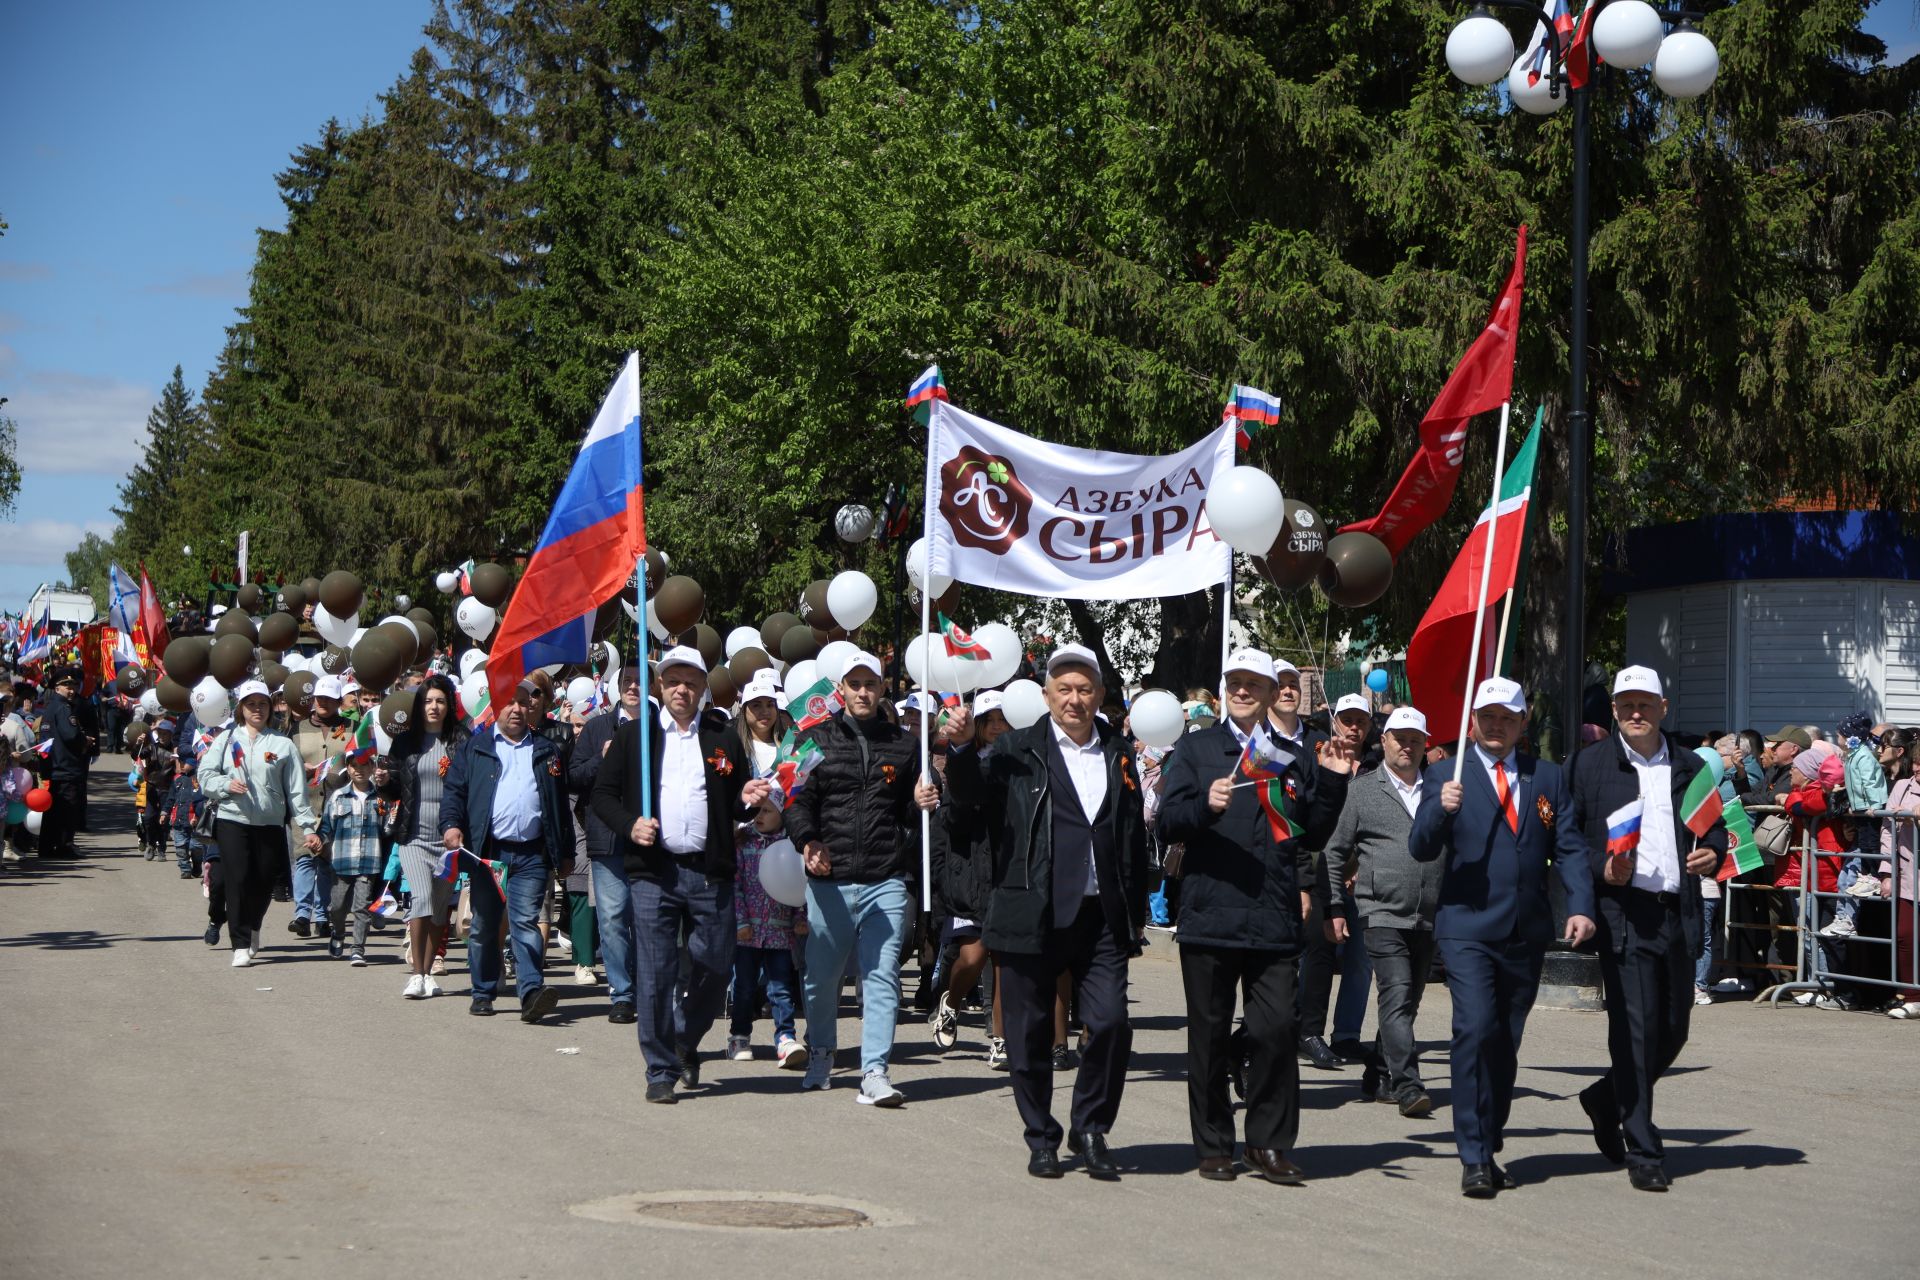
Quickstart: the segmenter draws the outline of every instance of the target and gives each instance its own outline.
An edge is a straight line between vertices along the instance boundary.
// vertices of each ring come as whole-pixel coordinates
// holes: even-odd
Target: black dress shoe
[[[1199,1158],[1198,1173],[1203,1179],[1219,1181],[1231,1181],[1236,1179],[1237,1175],[1232,1158],[1228,1156],[1208,1156]]]
[[[1463,1196],[1476,1199],[1493,1199],[1497,1193],[1497,1187],[1490,1164],[1465,1164],[1462,1171],[1461,1188]]]
[[[673,1081],[650,1082],[646,1087],[645,1101],[649,1103],[662,1104],[676,1104],[677,1100]]]
[[[495,1015],[494,1002],[492,998],[484,997],[474,997],[471,1002],[469,1011],[472,1016],[483,1017],[490,1017]]]
[[[1298,1055],[1318,1068],[1325,1070],[1339,1070],[1342,1066],[1341,1061],[1334,1054],[1323,1037],[1317,1035],[1300,1038],[1298,1045]]]
[[[618,1002],[613,1005],[608,1017],[609,1022],[615,1024],[634,1024],[637,1019],[636,1010],[634,1004],[623,1002]]]
[[[1372,1065],[1367,1065],[1364,1070],[1360,1086],[1361,1102],[1384,1102],[1393,1101],[1386,1087],[1386,1079],[1384,1073]]]
[[[1489,1162],[1489,1166],[1496,1189],[1503,1191],[1516,1190],[1520,1184],[1497,1162]]]
[[[1070,1151],[1081,1158],[1084,1169],[1092,1177],[1103,1180],[1118,1180],[1119,1168],[1108,1147],[1104,1134],[1098,1133],[1082,1134],[1070,1131],[1068,1137],[1068,1146]]]
[[[1035,1178],[1058,1179],[1063,1175],[1057,1152],[1051,1149],[1041,1149],[1030,1152],[1028,1164],[1028,1173]]]
[[[1422,1118],[1428,1116],[1433,1108],[1433,1100],[1425,1090],[1415,1090],[1398,1099],[1398,1108],[1401,1115],[1408,1118]]]
[[[1260,1148],[1249,1145],[1244,1148],[1245,1159],[1250,1168],[1270,1182],[1282,1185],[1302,1185],[1306,1179],[1305,1172],[1286,1158],[1280,1150]]]
[[[1336,1039],[1330,1044],[1331,1051],[1340,1059],[1347,1062],[1364,1062],[1368,1056],[1367,1049],[1358,1039]]]
[[[1670,1180],[1663,1167],[1658,1165],[1636,1165],[1629,1169],[1630,1181],[1633,1188],[1638,1190],[1663,1193],[1669,1189]]]
[[[1595,1142],[1599,1152],[1613,1164],[1624,1164],[1626,1160],[1626,1148],[1617,1116],[1602,1113],[1584,1089],[1579,1095],[1579,1102],[1590,1121]]]
[[[538,1022],[553,1010],[560,1000],[557,990],[543,985],[524,1001],[520,1013],[520,1020],[524,1023],[532,1024]]]

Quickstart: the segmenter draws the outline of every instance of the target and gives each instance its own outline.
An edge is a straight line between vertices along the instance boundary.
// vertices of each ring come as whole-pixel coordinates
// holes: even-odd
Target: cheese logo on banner
[[[1085,599],[1132,599],[1188,593],[1225,581],[1232,552],[1206,519],[1206,498],[1213,476],[1233,467],[1235,424],[1229,421],[1179,454],[1157,457],[1080,449],[1044,442],[970,414],[943,399],[930,403],[927,478],[930,517],[928,563],[933,573],[980,586],[1037,595]]]

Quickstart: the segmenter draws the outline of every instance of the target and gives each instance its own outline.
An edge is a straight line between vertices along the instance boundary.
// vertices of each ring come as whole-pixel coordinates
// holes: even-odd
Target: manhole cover
[[[898,1216],[869,1205],[802,1194],[749,1192],[679,1191],[618,1196],[571,1207],[571,1214],[602,1222],[681,1229],[735,1231],[828,1230],[897,1225],[901,1220]]]

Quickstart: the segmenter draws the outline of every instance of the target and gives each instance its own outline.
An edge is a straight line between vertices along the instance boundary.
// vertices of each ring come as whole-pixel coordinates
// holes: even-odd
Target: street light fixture
[[[1562,730],[1566,748],[1578,738],[1584,677],[1586,524],[1593,427],[1587,399],[1589,331],[1588,265],[1591,234],[1589,188],[1591,165],[1591,72],[1576,81],[1567,64],[1571,43],[1554,22],[1550,7],[1533,0],[1486,0],[1475,4],[1447,37],[1446,58],[1450,71],[1467,85],[1486,86],[1505,78],[1514,105],[1531,114],[1549,115],[1570,99],[1573,105],[1570,239],[1572,280],[1568,425],[1569,470],[1565,679]],[[1640,67],[1652,61],[1654,85],[1675,99],[1696,98],[1713,86],[1720,65],[1716,48],[1693,24],[1702,15],[1680,9],[1659,9],[1643,0],[1592,0],[1580,18],[1590,25],[1592,50],[1604,62],[1617,67]],[[1532,56],[1516,53],[1510,31],[1491,13],[1492,8],[1520,11],[1542,27],[1546,56],[1542,73],[1536,76]]]

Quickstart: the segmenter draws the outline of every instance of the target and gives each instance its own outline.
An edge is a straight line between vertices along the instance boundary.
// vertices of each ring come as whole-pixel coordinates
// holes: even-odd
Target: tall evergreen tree
[[[141,459],[120,487],[118,503],[113,509],[120,523],[115,543],[134,559],[152,558],[169,541],[177,521],[175,507],[188,490],[189,464],[206,439],[207,421],[184,382],[182,367],[178,364],[147,420],[148,436]]]

